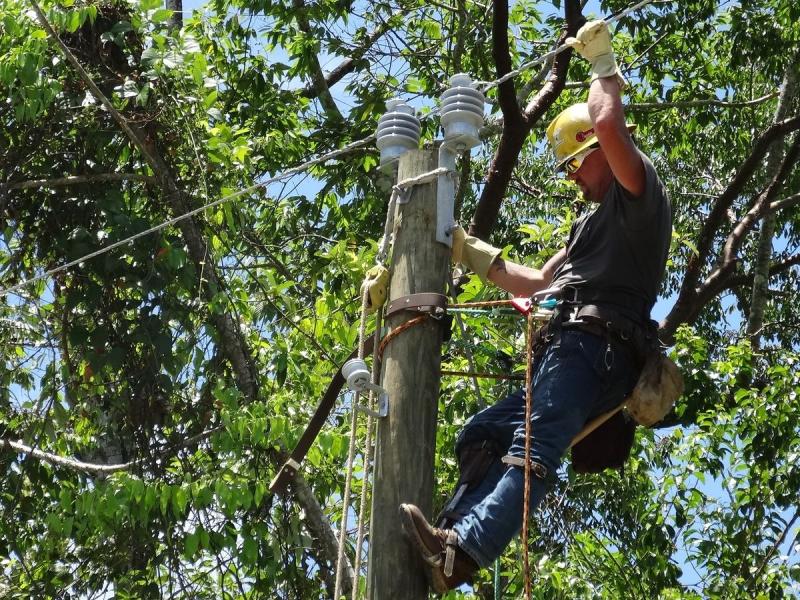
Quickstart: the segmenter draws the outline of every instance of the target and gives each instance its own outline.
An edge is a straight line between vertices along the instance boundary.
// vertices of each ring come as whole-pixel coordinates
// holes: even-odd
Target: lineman
[[[555,118],[546,131],[557,165],[596,208],[575,221],[566,247],[555,254],[540,270],[500,259],[500,250],[459,231],[453,245],[453,258],[513,295],[530,296],[545,289],[558,289],[559,304],[538,345],[533,367],[531,434],[531,510],[541,501],[569,443],[590,419],[619,405],[634,387],[642,365],[645,345],[655,339],[650,314],[663,276],[671,235],[671,210],[667,194],[650,160],[637,149],[629,133],[635,127],[626,123],[620,95],[624,83],[615,61],[606,22],[597,20],[586,24],[567,42],[592,63],[592,74],[588,103],[570,106]],[[470,580],[474,572],[495,560],[521,528],[524,490],[525,394],[522,389],[471,417],[455,444],[461,472],[457,493],[433,528],[415,505],[404,504],[399,507],[403,528],[425,563],[430,585],[439,594]],[[573,466],[580,471],[594,471],[624,463],[632,445],[634,424],[620,413],[573,449]]]

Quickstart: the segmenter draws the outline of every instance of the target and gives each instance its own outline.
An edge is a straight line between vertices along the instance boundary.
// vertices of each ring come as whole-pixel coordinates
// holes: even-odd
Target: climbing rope
[[[345,541],[347,534],[347,524],[354,465],[358,412],[356,408],[360,396],[359,392],[354,392],[351,414],[351,432],[348,451],[345,485],[342,500],[342,514],[338,542],[334,599],[338,600],[341,595],[341,587],[344,568]],[[369,302],[369,290],[365,282],[361,289],[362,294],[361,314],[359,330],[359,339],[358,358],[363,360],[365,341],[366,313]],[[354,588],[359,574],[354,571]]]
[[[527,331],[526,350],[527,358],[525,384],[526,388],[525,393],[526,402],[525,413],[525,442],[524,475],[524,491],[522,537],[524,578],[525,600],[531,600],[531,585],[529,567],[528,536],[529,503],[530,499],[531,443],[532,382],[532,354],[534,331],[533,325],[534,321],[533,313],[529,313],[527,320]]]
[[[377,424],[372,415],[368,414],[366,430],[365,450],[363,454],[363,476],[357,530],[357,538],[354,562],[354,576],[352,600],[358,600],[358,590],[360,579],[361,556],[364,538],[364,524],[366,520],[368,488],[371,467],[374,463],[377,446],[373,444],[374,429]],[[375,341],[373,345],[373,365],[377,365],[377,342],[380,337],[381,323],[381,311],[377,311],[374,337]],[[379,384],[379,369],[375,366],[372,371],[372,384]]]

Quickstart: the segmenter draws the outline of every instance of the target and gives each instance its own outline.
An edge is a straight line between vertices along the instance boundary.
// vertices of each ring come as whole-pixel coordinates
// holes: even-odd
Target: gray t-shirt
[[[639,320],[646,316],[628,306],[621,306],[620,298],[632,296],[640,300],[631,304],[639,304],[643,301],[649,313],[657,297],[664,272],[671,238],[672,226],[671,206],[666,191],[651,162],[645,155],[640,153],[645,167],[646,185],[642,198],[633,198],[615,179],[601,203],[592,211],[578,218],[573,224],[567,246],[567,259],[555,270],[552,287],[561,287],[567,285],[579,288],[588,288],[602,297],[604,291],[608,292],[609,302],[595,301],[591,303],[607,305],[632,318]]]

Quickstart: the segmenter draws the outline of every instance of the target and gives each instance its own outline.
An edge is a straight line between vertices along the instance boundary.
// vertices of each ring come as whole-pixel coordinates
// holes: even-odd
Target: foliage
[[[429,113],[451,74],[464,71],[485,82],[497,77],[492,51],[492,6],[473,1],[352,3],[213,0],[174,28],[160,0],[55,0],[42,4],[49,23],[164,169],[161,173],[124,133],[22,0],[4,0],[0,13],[0,288],[5,289],[162,223],[181,212],[181,205],[163,184],[165,172],[185,194],[185,210],[248,190],[185,221],[166,227],[0,297],[0,440],[19,441],[47,454],[125,468],[105,475],[69,467],[3,446],[0,513],[1,589],[9,597],[330,598],[334,574],[308,505],[268,493],[282,451],[296,443],[337,366],[358,343],[359,283],[375,259],[387,201],[386,178],[377,172],[377,149],[367,145],[271,185],[258,185],[275,174],[372,134],[387,99],[398,94]],[[797,491],[800,487],[798,415],[798,214],[791,203],[778,212],[762,346],[751,344],[742,333],[750,311],[758,228],[746,230],[733,272],[675,335],[674,354],[687,380],[687,391],[665,428],[639,432],[635,456],[622,472],[579,478],[566,469],[535,522],[531,545],[538,598],[782,598],[799,591]],[[631,85],[626,98],[639,143],[658,166],[674,202],[675,237],[660,307],[663,317],[678,297],[714,205],[741,169],[759,136],[773,123],[781,82],[798,67],[800,9],[794,0],[738,2],[689,1],[652,4],[619,20],[613,41]],[[513,258],[538,265],[563,245],[572,220],[586,207],[567,183],[554,177],[542,143],[547,118],[536,124],[520,155],[492,237]],[[350,419],[346,404],[337,408],[306,459],[305,476],[328,526],[340,523]],[[522,334],[513,320],[464,314],[467,330],[445,347],[445,366],[467,369],[466,348],[473,350],[476,370],[509,370],[521,358]],[[552,49],[564,26],[563,4],[520,1],[509,6],[510,57],[515,67]],[[440,399],[435,504],[442,505],[457,476],[451,449],[457,432],[479,405],[470,380],[445,379]],[[715,272],[727,237],[775,175],[759,161],[710,237],[698,284]],[[463,162],[461,222],[473,215],[496,157],[501,113],[492,89],[486,143]],[[518,542],[513,543],[499,564],[503,597],[522,593]],[[567,85],[546,116],[585,96],[586,64],[570,60]],[[540,86],[534,69],[513,79],[523,106]],[[462,290],[462,301],[496,296],[473,277]],[[775,201],[797,195],[800,173],[790,169]],[[484,570],[474,588],[480,597],[494,597],[493,573]],[[503,394],[506,384],[479,383],[484,402]],[[604,16],[628,7],[615,0],[593,5]],[[199,258],[187,236],[199,231],[206,253]],[[428,142],[437,135],[436,119],[425,119],[423,133]],[[770,146],[780,156],[793,137],[787,133]],[[253,393],[242,381],[247,368],[257,375]],[[789,97],[789,117],[800,114],[796,97]],[[221,316],[235,324],[233,339]],[[234,354],[244,348],[243,369]]]

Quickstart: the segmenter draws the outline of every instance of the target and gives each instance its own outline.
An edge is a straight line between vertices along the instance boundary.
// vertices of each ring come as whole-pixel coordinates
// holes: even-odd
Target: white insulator
[[[376,144],[380,152],[380,164],[384,165],[392,161],[411,149],[417,148],[419,144],[421,128],[419,119],[415,116],[413,108],[399,99],[394,99],[386,102],[387,112],[379,120],[376,135]]]
[[[347,383],[349,390],[356,392],[361,392],[368,388],[371,381],[371,376],[364,359],[353,358],[342,365],[342,374]]]
[[[483,93],[475,88],[468,74],[457,74],[450,78],[450,88],[444,92],[441,98],[441,123],[444,129],[445,144],[458,151],[463,151],[480,144],[479,131],[484,122],[484,107],[485,99]]]

